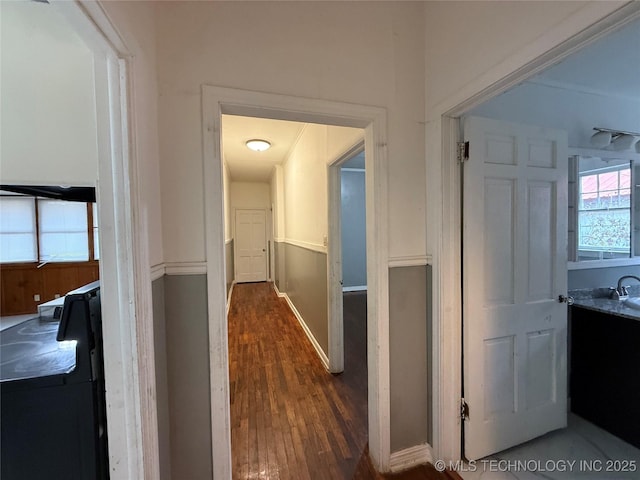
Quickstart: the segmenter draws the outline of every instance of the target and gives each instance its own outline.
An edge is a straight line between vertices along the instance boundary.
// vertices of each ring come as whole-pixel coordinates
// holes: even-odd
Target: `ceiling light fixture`
[[[638,139],[639,138],[635,136],[630,134],[625,133],[616,137],[616,138],[612,140],[612,145],[614,150],[618,151],[622,151],[627,150],[632,148]]]
[[[271,147],[271,143],[265,140],[261,139],[251,139],[246,142],[246,146],[251,150],[258,152],[261,152],[266,150],[270,148]]]
[[[610,129],[595,127],[596,133],[593,134],[590,141],[593,146],[599,148],[605,148],[610,146],[614,149],[612,150],[621,151],[632,149],[636,144],[636,151],[640,142],[640,133],[614,130]]]

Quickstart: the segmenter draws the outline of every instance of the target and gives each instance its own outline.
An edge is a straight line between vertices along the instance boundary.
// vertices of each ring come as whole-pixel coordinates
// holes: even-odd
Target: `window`
[[[625,164],[585,171],[581,171],[579,177],[578,222],[578,255],[580,260],[619,258],[628,258],[631,254],[631,164],[627,161]]]
[[[69,202],[54,200],[38,200],[39,231],[40,249],[40,261],[48,262],[73,261],[89,261],[88,222],[87,207],[85,203]]]
[[[0,206],[0,263],[16,262],[35,261],[37,257],[35,198],[10,195],[12,196],[1,197]]]
[[[569,157],[568,236],[568,257],[570,270],[640,265],[640,155],[634,153],[583,149],[576,149],[576,154]]]
[[[95,204],[38,198],[22,195],[6,194],[4,191],[0,197],[0,263],[38,262],[81,262],[98,259],[98,234],[97,209]]]

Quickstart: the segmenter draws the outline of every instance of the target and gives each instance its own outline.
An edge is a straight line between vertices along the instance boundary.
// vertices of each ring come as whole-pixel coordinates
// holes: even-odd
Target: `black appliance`
[[[99,282],[94,282],[65,295],[62,311],[52,316],[41,315],[0,332],[0,477],[4,480],[105,480],[109,478],[100,296]]]

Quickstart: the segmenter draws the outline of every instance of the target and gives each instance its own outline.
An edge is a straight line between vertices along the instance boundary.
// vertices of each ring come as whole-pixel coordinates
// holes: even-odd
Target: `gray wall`
[[[569,290],[583,288],[593,288],[615,286],[618,280],[621,276],[630,274],[640,276],[640,266],[627,266],[625,267],[599,268],[595,269],[574,270],[568,271],[568,286]]]
[[[428,339],[428,301],[429,283],[427,266],[414,266],[393,268],[389,269],[390,360],[391,430],[391,452],[397,451],[427,442],[429,429],[429,373],[430,367],[427,354],[430,350]]]
[[[232,238],[229,243],[225,243],[225,249],[226,271],[226,285],[227,299],[234,279],[234,241]]]
[[[285,242],[274,242],[274,263],[275,267],[274,278],[274,282],[279,291],[284,293],[285,277]]]
[[[154,348],[155,354],[156,388],[160,464],[160,480],[169,480],[171,476],[171,459],[169,397],[168,389],[167,366],[166,331],[165,302],[165,278],[162,277],[152,282],[152,293],[154,324]]]
[[[324,352],[328,353],[327,266],[327,255],[322,253],[286,243],[284,243],[284,256],[277,257],[280,262],[284,261],[285,267],[284,281],[280,280],[283,285],[284,291],[279,287],[280,292],[286,292]]]
[[[366,259],[366,209],[365,186],[365,171],[346,171],[342,169],[341,174],[341,197],[342,273],[343,284],[345,287],[366,286],[367,282]]]
[[[206,275],[165,276],[164,283],[164,295],[166,326],[166,338],[170,339],[166,344],[167,375],[170,419],[171,451],[170,459],[172,479],[199,479],[212,478],[210,395],[208,340],[207,283]]]

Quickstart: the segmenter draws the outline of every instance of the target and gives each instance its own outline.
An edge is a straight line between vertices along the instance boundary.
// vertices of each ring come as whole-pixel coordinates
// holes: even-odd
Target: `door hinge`
[[[463,398],[462,397],[460,404],[460,417],[462,421],[469,419],[469,407],[465,399]]]
[[[458,148],[457,157],[459,163],[463,163],[469,159],[469,142],[467,141],[465,142],[459,142],[457,145]]]

